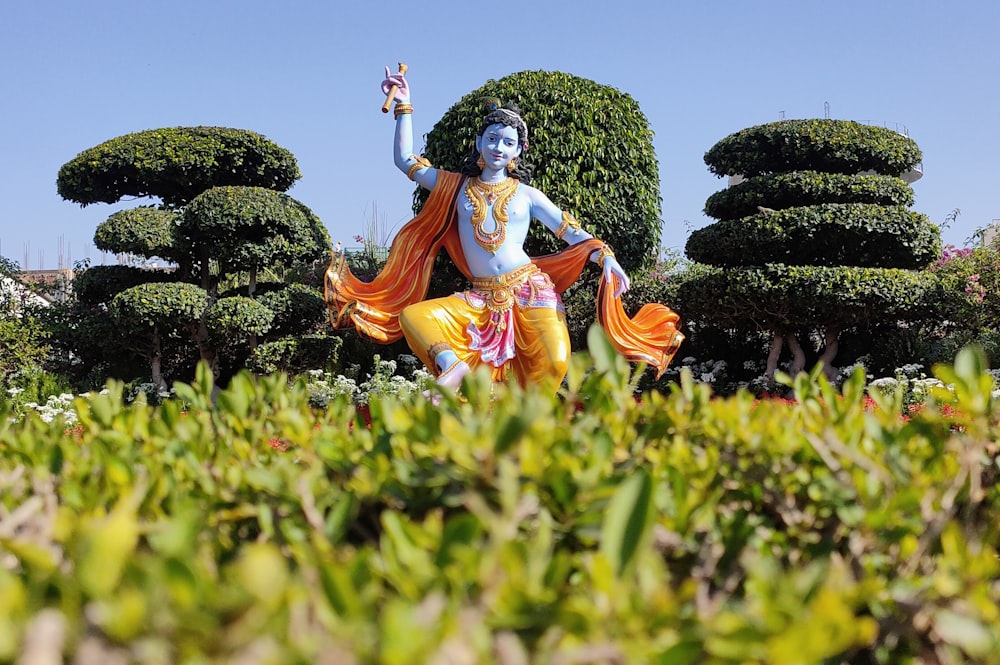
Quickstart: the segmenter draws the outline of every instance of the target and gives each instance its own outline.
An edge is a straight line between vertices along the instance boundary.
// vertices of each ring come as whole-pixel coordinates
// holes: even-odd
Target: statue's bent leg
[[[514,361],[516,365],[518,379],[522,385],[535,384],[547,384],[555,392],[567,373],[571,351],[569,336],[564,314],[557,309],[546,307],[527,307],[518,309],[516,336],[517,356]]]
[[[469,351],[464,328],[469,324],[468,305],[464,300],[455,296],[446,297],[424,301],[406,307],[401,313],[399,319],[400,326],[411,350],[434,375],[439,375],[454,365],[455,361],[469,362],[474,354]]]

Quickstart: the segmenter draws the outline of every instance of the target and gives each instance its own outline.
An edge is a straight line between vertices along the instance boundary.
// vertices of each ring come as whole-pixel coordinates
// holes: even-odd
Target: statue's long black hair
[[[525,184],[531,183],[532,166],[525,159],[528,145],[527,126],[521,117],[519,108],[515,105],[510,103],[499,106],[497,100],[485,100],[489,110],[482,123],[476,137],[482,137],[488,127],[495,124],[501,124],[516,128],[518,139],[518,144],[521,148],[521,154],[517,157],[515,170],[508,174]],[[459,170],[463,175],[472,176],[481,176],[482,170],[477,164],[480,154],[473,145],[471,153],[463,162]],[[506,113],[504,109],[513,113]]]

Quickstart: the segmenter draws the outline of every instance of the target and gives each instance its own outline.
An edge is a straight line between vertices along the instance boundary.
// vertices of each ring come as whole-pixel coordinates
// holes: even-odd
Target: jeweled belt
[[[487,300],[487,308],[494,312],[503,312],[511,308],[515,302],[517,293],[525,282],[541,270],[533,263],[528,263],[509,272],[495,276],[472,279],[473,289],[485,293]]]

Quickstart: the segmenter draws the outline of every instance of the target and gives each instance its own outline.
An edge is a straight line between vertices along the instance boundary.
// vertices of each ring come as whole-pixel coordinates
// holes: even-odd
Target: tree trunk
[[[804,371],[806,362],[805,355],[803,350],[799,342],[794,334],[787,334],[787,339],[788,345],[793,357],[793,360],[790,369],[790,375],[794,376]]]
[[[257,266],[254,265],[250,267],[248,285],[247,291],[248,297],[252,298],[255,292],[257,277]],[[249,346],[252,350],[257,348],[258,344],[258,336],[255,334],[251,334],[248,341]]]
[[[784,336],[776,331],[773,336],[771,345],[767,360],[765,377],[769,382],[773,382],[774,376],[777,369],[777,365],[784,343]]]
[[[840,328],[832,325],[825,328],[825,347],[823,352],[818,359],[823,365],[823,369],[824,373],[828,379],[833,380],[839,375],[839,369],[833,366],[833,361],[837,354],[839,347],[839,336]]]
[[[200,247],[200,260],[201,286],[206,292],[211,293],[211,281],[209,248],[206,246]]]
[[[152,355],[150,360],[151,364],[152,382],[158,392],[165,392],[167,387],[162,374],[162,358],[161,339],[159,333],[158,328],[154,328],[152,344]]]

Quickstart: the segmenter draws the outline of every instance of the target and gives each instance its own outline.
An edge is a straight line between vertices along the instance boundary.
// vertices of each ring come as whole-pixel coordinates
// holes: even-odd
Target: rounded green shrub
[[[922,160],[921,152],[913,140],[893,130],[846,120],[815,119],[781,121],[748,128],[730,135],[715,144],[705,155],[704,160],[712,173],[719,175],[743,175],[749,177],[763,174],[803,170],[852,174],[870,171],[880,174],[897,176],[910,170]]]
[[[87,306],[110,302],[120,292],[143,283],[166,282],[175,281],[175,276],[170,272],[123,265],[110,265],[108,266],[92,266],[81,272],[77,273],[73,281],[73,291],[76,298]]]
[[[116,321],[130,328],[155,327],[170,329],[193,324],[201,317],[207,304],[207,296],[204,290],[193,284],[175,282],[167,283],[146,282],[127,289],[116,295],[110,304],[109,310]]]
[[[158,197],[167,205],[183,205],[210,187],[224,185],[251,185],[286,191],[301,175],[293,154],[257,133],[245,130],[219,127],[176,127],[142,131],[117,137],[84,151],[60,168],[57,179],[57,191],[63,198],[85,206],[97,202],[114,203],[125,197]]]
[[[207,244],[211,246],[213,255],[229,270],[239,270],[254,266],[260,267],[276,262],[321,260],[327,256],[331,246],[327,230],[315,214],[306,206],[288,195],[263,187],[233,186],[219,186],[208,190],[196,197],[185,207],[179,231],[192,245]]]
[[[327,307],[322,295],[318,290],[303,284],[288,284],[279,289],[268,290],[256,296],[256,299],[274,313],[274,318],[270,332],[274,334],[290,334],[312,329],[326,323],[328,315]]]
[[[934,313],[939,296],[939,279],[929,272],[887,268],[872,268],[801,266],[771,264],[758,267],[739,267],[709,272],[684,282],[678,290],[678,309],[693,319],[702,318],[724,326],[785,331],[811,327],[822,327],[832,323],[843,329],[879,320],[917,320]]]
[[[94,238],[95,247],[103,251],[132,254],[144,257],[157,256],[170,259],[176,254],[175,233],[180,218],[175,210],[166,210],[149,206],[142,206],[115,212],[97,227]]]
[[[761,207],[779,210],[786,208],[824,203],[865,203],[889,206],[912,206],[914,199],[912,188],[898,177],[872,174],[853,174],[823,173],[815,171],[792,171],[785,173],[769,174],[748,178],[741,182],[713,194],[707,199],[704,211],[707,216],[722,220],[744,217],[757,213]]]
[[[755,214],[741,219],[724,220],[692,232],[686,244],[686,254],[691,260],[717,266],[762,265],[766,263],[801,265],[879,267],[888,265],[908,269],[925,267],[941,255],[940,231],[926,216],[901,206],[829,203]]]
[[[206,316],[206,325],[211,333],[219,337],[234,337],[240,339],[244,339],[254,335],[262,335],[270,330],[274,317],[274,313],[262,303],[252,298],[239,296],[217,300],[209,309]]]

